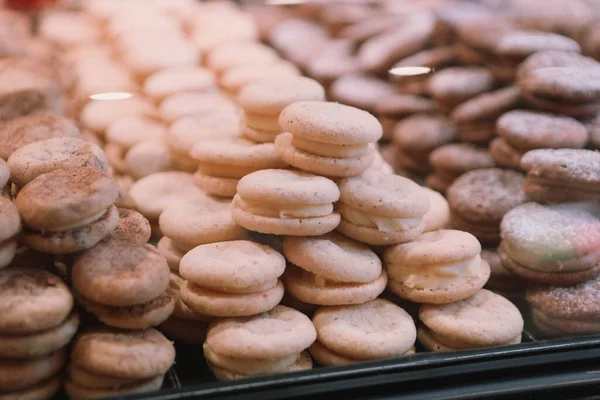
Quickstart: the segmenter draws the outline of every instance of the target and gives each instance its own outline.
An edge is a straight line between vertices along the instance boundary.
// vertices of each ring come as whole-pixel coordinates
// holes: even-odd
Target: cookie
[[[524,324],[523,319],[518,309],[512,303],[501,296],[484,289],[471,297],[454,303],[441,305],[428,304],[421,306],[419,317],[421,324],[418,329],[418,339],[428,350],[436,352],[497,346],[520,343]]]
[[[462,175],[451,184],[446,193],[451,212],[451,224],[454,228],[466,231],[474,235],[481,243],[495,245],[500,241],[500,223],[504,215],[513,208],[527,201],[527,197],[525,193],[525,178],[522,174],[513,171],[494,168],[489,168],[470,171]]]
[[[17,209],[13,203],[4,197],[0,197],[0,269],[9,265],[15,255],[16,249],[16,236],[19,232],[21,227],[19,214]]]
[[[581,50],[579,44],[574,40],[570,38],[556,33],[548,32],[535,32],[516,29],[504,33],[498,39],[494,47],[494,53],[502,60],[506,63],[517,66],[528,56],[535,53],[548,50],[580,53]]]
[[[297,356],[295,362],[282,370],[277,372],[281,373],[288,372],[303,371],[312,369],[313,365],[313,360],[308,352],[304,351]],[[255,373],[251,375],[241,374],[226,370],[216,366],[216,365],[209,362],[208,367],[218,380],[227,380],[246,379],[253,375],[261,375]]]
[[[90,329],[79,334],[73,342],[70,355],[71,363],[93,374],[123,379],[144,380],[164,375],[174,362],[175,358],[175,350],[172,343],[165,338],[161,333],[152,328],[144,331],[125,331],[102,327],[100,328]]]
[[[546,206],[530,202],[517,207],[505,214],[501,224],[501,233],[502,241],[498,250],[500,256],[505,267],[523,279],[549,285],[564,286],[574,285],[593,278],[599,274],[597,244],[600,240],[600,224],[597,207],[577,204]]]
[[[452,110],[458,105],[481,93],[489,91],[494,87],[494,78],[489,70],[481,67],[450,67],[439,71],[431,77],[428,83],[428,89],[431,95],[441,108],[447,110]]]
[[[526,152],[518,150],[509,145],[507,141],[501,137],[497,137],[490,142],[489,149],[489,154],[497,165],[514,170],[521,171],[520,162],[522,157]]]
[[[360,69],[358,61],[354,54],[355,43],[351,40],[339,38],[335,38],[320,46],[314,57],[308,61],[304,68],[307,75],[327,86],[344,76],[357,74]]]
[[[129,380],[103,376],[90,373],[81,368],[74,365],[70,364],[67,371],[67,379],[65,382],[65,392],[70,396],[74,398],[98,398],[147,392],[159,390],[165,377],[161,375],[147,380]]]
[[[360,305],[325,307],[318,308],[313,317],[313,321],[319,339],[311,348],[311,353],[315,345],[324,347],[327,352],[357,361],[387,358],[401,356],[411,351],[416,340],[416,330],[412,317],[401,308],[386,300],[377,299]],[[329,363],[324,363],[320,360],[321,365],[332,365]]]
[[[4,359],[0,361],[0,369],[2,378],[0,381],[0,386],[4,392],[13,392],[26,390],[56,375],[66,363],[66,351],[62,349],[49,355],[38,358],[19,360]]]
[[[428,80],[433,72],[456,64],[457,60],[457,52],[454,46],[443,46],[424,50],[402,59],[392,66],[390,74],[392,79],[402,92],[423,95],[428,94]],[[405,73],[411,71],[414,73]]]
[[[242,87],[254,82],[274,77],[283,77],[296,76],[300,75],[298,68],[293,64],[287,61],[281,60],[268,65],[240,65],[229,68],[221,74],[219,81],[220,86],[233,96],[237,95]]]
[[[145,45],[137,44],[133,44],[125,48],[121,55],[121,60],[135,76],[139,80],[144,80],[150,75],[165,68],[189,66],[193,66],[197,65],[200,59],[200,51],[184,37],[163,37],[162,40],[148,43],[146,40]]]
[[[142,89],[143,93],[158,103],[173,94],[184,92],[203,92],[213,89],[216,85],[215,78],[213,74],[205,68],[192,66],[183,66],[164,69],[158,71],[149,76],[144,82]]]
[[[139,245],[149,242],[151,235],[151,229],[150,224],[144,216],[132,209],[118,208],[119,218],[119,222],[115,230],[105,238],[104,237],[103,244],[108,242],[134,245]]]
[[[199,245],[234,240],[243,239],[246,233],[243,228],[235,224],[232,218],[232,205],[230,201],[215,199],[207,196],[201,199],[178,200],[167,206],[160,216],[159,223],[162,232],[172,240],[174,245],[184,253]]]
[[[357,73],[344,74],[332,82],[329,88],[329,95],[331,99],[346,105],[362,109],[371,112],[373,112],[377,103],[380,99],[394,95],[397,92],[391,84],[379,78],[374,76],[356,72]]]
[[[429,209],[429,198],[423,189],[409,179],[395,175],[385,175],[374,173],[369,173],[358,177],[346,179],[339,182],[341,196],[339,201],[336,205],[336,210],[341,214],[341,221],[337,230],[347,236],[364,243],[372,245],[388,245],[407,242],[417,237],[424,230],[423,217]]]
[[[190,154],[198,163],[198,173],[194,178],[196,183],[201,189],[210,194],[226,197],[233,197],[236,193],[236,189],[239,179],[248,174],[263,169],[270,169],[285,168],[286,164],[280,159],[273,144],[269,143],[256,144],[248,140],[239,138],[206,142],[202,142],[192,147]]]
[[[487,149],[464,143],[458,144],[449,144],[441,146],[430,153],[429,158],[429,162],[433,168],[433,173],[427,176],[427,183],[429,187],[440,192],[444,193],[454,180],[464,173],[471,170],[494,167],[494,162]]]
[[[533,111],[519,110],[514,110],[503,115],[497,122],[497,130],[499,135],[512,147],[520,151],[525,151],[544,148],[554,148],[558,149],[567,148],[579,149],[584,147],[588,140],[588,132],[585,126],[575,119],[569,117]]]
[[[178,272],[181,259],[185,254],[186,252],[178,248],[169,237],[163,235],[157,244],[157,249],[160,254],[165,258],[172,272],[173,271]]]
[[[132,147],[141,142],[154,139],[162,139],[166,131],[166,126],[157,120],[143,115],[134,115],[117,119],[108,126],[105,133],[106,139],[109,143],[117,145],[125,153]]]
[[[2,144],[0,147],[0,157],[6,161],[11,154],[23,146],[36,142],[57,137],[70,137],[75,138],[79,136],[80,131],[72,120],[61,116],[51,115],[39,115],[35,116],[26,116],[15,119],[3,125],[0,131],[0,136]]]
[[[382,126],[384,139],[391,139],[393,136],[394,128],[399,120],[414,114],[433,113],[438,110],[432,100],[421,96],[409,94],[393,94],[378,99],[375,104],[373,109],[374,113],[378,118]]]
[[[137,115],[149,116],[151,117],[156,115],[156,111],[153,105],[148,101],[140,97],[132,97],[124,99],[107,101],[105,100],[91,100],[81,109],[80,118],[83,127],[93,132],[103,135],[110,124],[116,120],[125,117]]]
[[[163,139],[156,139],[141,142],[133,146],[126,154],[124,159],[125,167],[129,176],[135,181],[156,173],[172,171],[176,162],[172,157],[170,150]]]
[[[3,396],[15,396],[15,398],[26,399],[51,399],[61,389],[62,383],[62,379],[60,375],[55,376],[50,378],[28,388],[21,390],[13,392],[4,393]]]
[[[423,217],[424,228],[423,232],[429,232],[447,228],[450,224],[450,208],[447,200],[437,191],[424,187],[425,192],[428,196],[430,206],[428,211]]]
[[[256,41],[233,41],[231,42],[222,44],[213,48],[206,54],[204,62],[207,68],[214,72],[218,77],[224,72],[229,69],[241,65],[269,65],[277,61],[279,57],[277,53],[273,48]]]
[[[282,130],[278,119],[282,110],[291,104],[302,101],[325,101],[325,89],[316,81],[307,77],[295,76],[284,77],[272,77],[250,83],[241,88],[236,100],[244,111],[242,131],[243,135],[252,140],[260,142],[268,141],[272,142]]]
[[[525,59],[519,66],[516,73],[518,80],[526,76],[533,71],[538,69],[562,67],[592,67],[597,66],[597,61],[590,57],[583,56],[577,52],[570,51],[548,50],[534,53]]]
[[[92,167],[108,173],[109,166],[106,156],[100,147],[92,143],[79,138],[69,137],[57,137],[32,143],[21,147],[12,153],[7,163],[11,171],[11,180],[18,187],[22,187],[40,175],[59,169]]]
[[[339,190],[333,181],[326,178],[298,171],[278,170],[263,170],[247,175],[241,179],[237,188],[238,192],[234,198],[232,215],[235,223],[251,231],[272,234],[300,236],[317,236],[331,231],[336,228],[340,220],[339,214],[333,211],[333,203],[339,199]]]
[[[227,119],[231,119],[240,112],[235,103],[221,93],[213,91],[207,92],[186,92],[176,93],[169,96],[162,101],[159,107],[159,114],[161,118],[165,123],[170,124],[184,117],[189,116],[196,115],[199,120],[210,121],[214,122],[216,117],[220,117],[223,113]]]
[[[475,237],[469,233],[455,230],[440,230],[423,234],[411,242],[398,245],[389,248],[384,251],[384,264],[389,275],[389,287],[391,291],[400,297],[419,303],[444,304],[464,299],[477,293],[489,279],[490,271],[489,265],[480,258],[481,246]]]
[[[29,268],[11,268],[0,271],[0,278],[3,300],[1,304],[3,317],[0,323],[0,335],[23,335],[34,334],[58,327],[67,319],[73,307],[73,298],[68,288],[61,279],[44,270]]]
[[[170,339],[179,343],[190,345],[200,345],[204,343],[207,334],[208,324],[202,321],[190,321],[172,316],[157,327],[164,335]]]
[[[527,180],[525,186],[525,191],[530,198],[541,203],[555,203],[575,201],[596,201],[600,195],[600,153],[591,150],[577,149],[539,149],[527,152],[521,159],[521,166],[527,173]]]
[[[521,279],[506,268],[505,268],[499,255],[496,249],[482,249],[481,256],[489,265],[491,273],[490,278],[486,284],[485,288],[496,293],[501,295],[514,302],[523,298],[527,286],[527,282]]]
[[[532,310],[533,321],[536,327],[547,337],[559,337],[596,334],[600,327],[598,320],[600,313],[596,302],[592,301],[598,290],[598,278],[570,287],[557,287],[537,285],[527,288],[526,299]]]
[[[204,345],[204,354],[208,363],[212,366],[224,371],[223,376],[227,371],[234,374],[247,375],[260,375],[280,372],[284,372],[297,361],[298,357],[296,354],[289,356],[280,358],[268,359],[261,359],[257,360],[226,356],[214,353],[208,345]]]

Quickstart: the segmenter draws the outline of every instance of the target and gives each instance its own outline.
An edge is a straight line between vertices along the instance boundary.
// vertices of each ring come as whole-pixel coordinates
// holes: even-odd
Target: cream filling
[[[308,218],[322,217],[329,215],[333,212],[333,204],[308,205],[304,204],[283,204],[261,201],[262,202],[243,200],[238,194],[233,199],[233,204],[244,211],[258,216],[285,219]]]
[[[108,210],[104,210],[86,219],[77,222],[70,225],[52,227],[51,229],[44,229],[44,231],[49,232],[64,232],[70,230],[72,230],[86,226],[102,218]]]
[[[388,271],[391,279],[411,289],[421,289],[436,290],[445,288],[455,284],[458,278],[462,279],[470,277],[476,277],[479,273],[481,269],[481,257],[477,255],[468,259],[452,263],[444,264],[422,265],[408,265],[388,264]]]
[[[217,177],[240,179],[246,175],[251,173],[256,172],[256,168],[223,164],[200,162],[198,162],[198,170],[202,173],[206,175]]]
[[[344,158],[355,157],[363,155],[368,152],[368,144],[348,145],[341,145],[317,142],[293,135],[292,138],[292,144],[299,149],[312,154],[325,157]]]
[[[422,222],[423,218],[392,218],[379,216],[363,212],[341,203],[338,203],[337,210],[341,215],[343,219],[355,225],[373,228],[385,233],[403,231],[409,230],[417,227]]]

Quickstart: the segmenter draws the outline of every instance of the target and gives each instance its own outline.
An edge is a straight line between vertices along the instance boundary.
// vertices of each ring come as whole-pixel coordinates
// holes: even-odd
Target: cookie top
[[[16,207],[12,201],[3,196],[0,196],[0,242],[7,240],[15,236],[19,232],[20,228],[20,216],[18,211]]]
[[[110,242],[134,245],[139,245],[149,242],[151,235],[151,227],[149,221],[141,214],[134,210],[123,208],[119,208],[119,223],[116,229],[109,235],[103,239],[103,242]]]
[[[79,223],[104,211],[116,201],[119,190],[115,181],[105,172],[96,168],[88,167],[79,168],[63,169],[54,170],[38,176],[23,187],[18,193],[15,203],[23,221],[27,225],[39,229],[58,231],[65,227]]]
[[[486,148],[479,147],[465,143],[449,144],[440,147],[432,151],[429,157],[429,161],[435,169],[444,170],[449,170],[460,173],[479,168],[489,168],[494,167],[494,161]]]
[[[112,122],[125,116],[140,115],[153,116],[157,113],[154,107],[149,101],[139,97],[130,97],[130,98],[119,100],[91,100],[81,109],[80,119],[84,127],[98,133],[103,133]]]
[[[205,68],[193,66],[183,66],[164,69],[158,71],[149,76],[144,82],[142,90],[148,96],[158,101],[160,101],[172,94],[181,92],[204,91],[213,88],[216,84],[214,74]]]
[[[60,278],[44,270],[36,268],[8,268],[0,271],[0,312],[2,316],[0,320],[0,333],[8,335],[18,335],[34,333],[53,328],[62,323],[72,310],[73,304],[73,298],[69,289]]]
[[[312,322],[307,316],[296,310],[279,305],[270,311],[252,317],[224,319],[212,323],[209,328],[205,345],[209,346],[214,352],[225,356],[255,359],[281,358],[299,353],[310,346],[316,339],[317,335]]]
[[[576,41],[568,37],[558,34],[550,32],[539,32],[520,30],[510,30],[501,35],[494,47],[494,53],[500,56],[522,58],[540,51],[547,51],[549,50],[571,52],[580,52],[580,46]]]
[[[70,358],[73,363],[92,373],[105,376],[117,376],[124,379],[139,380],[148,379],[160,375],[164,375],[174,362],[175,358],[175,350],[173,345],[163,334],[152,328],[143,331],[139,330],[131,331],[119,330],[106,327],[101,327],[87,330],[81,333],[76,337],[72,345]]]
[[[206,141],[198,143],[191,148],[190,155],[200,162],[237,166],[250,167],[258,169],[285,168],[286,164],[280,159],[276,151],[273,143],[265,143],[257,144],[249,140],[242,138],[225,138],[220,140]]]
[[[39,141],[56,137],[78,137],[80,133],[79,130],[73,121],[65,117],[54,115],[39,115],[37,116],[28,116],[17,118],[5,123],[0,128],[0,157],[5,160],[16,150],[26,145]]]
[[[101,148],[93,143],[79,138],[69,137],[58,137],[32,143],[24,146],[12,153],[8,160],[8,165],[11,171],[11,179],[18,187],[22,187],[40,175],[59,169],[92,167],[108,173],[109,166],[106,156]]]
[[[245,41],[233,41],[222,44],[213,48],[206,54],[205,65],[213,71],[220,72],[237,65],[267,65],[278,60],[279,56],[274,49],[257,41],[249,40]]]
[[[179,270],[182,277],[192,282],[212,288],[245,288],[259,285],[277,279],[283,274],[286,265],[284,257],[273,249],[267,246],[244,240],[232,241],[208,244],[197,246],[185,255],[181,260]]]
[[[481,252],[481,246],[476,237],[469,233],[462,231],[445,229],[432,232],[424,233],[411,242],[394,246],[385,250],[384,255],[384,261],[391,264],[410,265],[432,265],[452,263],[476,256]]]
[[[376,299],[369,302],[357,305],[326,307],[318,308],[313,317],[313,323],[317,331],[319,342],[335,352],[357,359],[365,359],[386,358],[403,355],[413,346],[416,340],[416,329],[412,317],[400,307],[384,299]]]
[[[436,191],[426,187],[423,188],[428,196],[430,206],[428,212],[423,216],[424,232],[428,232],[444,228],[449,225],[450,217],[450,210],[449,205],[446,199],[443,195]]]
[[[467,172],[456,179],[448,189],[446,194],[451,210],[466,220],[487,223],[500,222],[503,215],[518,205],[525,202],[527,198],[524,190],[525,178],[523,174],[514,171],[495,168],[480,169]]]
[[[422,187],[407,178],[396,175],[373,173],[366,173],[360,176],[341,180],[338,184],[340,191],[340,202],[363,212],[380,216],[395,218],[415,218],[422,217],[429,209],[429,199]]]
[[[501,223],[501,236],[510,249],[510,256],[518,262],[530,268],[547,267],[549,263],[560,264],[561,260],[567,261],[596,251],[600,242],[600,221],[597,216],[599,212],[597,208],[588,209],[584,206],[570,204],[546,206],[531,202],[516,207],[505,215]]]
[[[458,130],[454,123],[442,114],[436,114],[434,115],[418,115],[410,116],[401,120],[394,128],[393,133],[393,141],[401,150],[420,152],[428,152],[440,146],[451,142],[455,140],[458,134]]]
[[[282,129],[300,137],[319,142],[335,144],[361,144],[378,141],[382,135],[382,127],[375,117],[365,111],[353,107],[331,102],[302,101],[290,105],[281,112],[279,120]]]
[[[105,133],[107,141],[117,144],[126,150],[143,141],[162,138],[166,131],[166,126],[155,119],[142,115],[135,115],[121,118],[116,120],[109,125]]]
[[[198,114],[197,113],[183,117],[174,121],[168,128],[165,138],[166,142],[170,149],[187,156],[192,147],[198,142],[203,141],[209,141],[229,137],[236,137],[240,136],[240,123],[238,111],[228,106],[216,109],[212,109],[210,115]]]
[[[527,75],[534,70],[541,69],[559,67],[593,67],[598,65],[598,61],[590,57],[583,56],[577,52],[570,52],[554,50],[547,50],[534,53],[528,57],[521,63],[517,69],[517,78],[519,79]]]
[[[521,167],[530,174],[552,180],[558,180],[588,184],[600,185],[600,152],[582,149],[539,149],[527,152],[521,159]]]
[[[172,123],[183,117],[189,116],[193,116],[197,117],[198,121],[204,122],[216,120],[223,115],[231,119],[233,115],[239,114],[238,106],[230,99],[217,91],[210,91],[206,92],[183,92],[175,93],[169,96],[162,101],[159,108],[159,112],[162,120],[168,123]]]
[[[302,205],[305,204],[326,204],[334,202],[338,200],[340,196],[340,192],[336,184],[327,178],[299,171],[293,170],[268,169],[255,172],[245,176],[239,181],[237,189],[239,195],[245,200],[262,201],[284,204],[290,203]]]
[[[279,61],[275,63],[267,65],[241,65],[227,69],[220,77],[220,85],[231,92],[237,93],[239,89],[250,83],[273,77],[277,77],[296,76],[300,75],[298,68],[292,63],[285,61]]]
[[[332,99],[351,106],[366,110],[372,110],[379,99],[395,94],[395,89],[391,84],[375,76],[361,73],[348,73],[342,75],[331,84],[329,90],[329,94]],[[348,65],[348,60],[344,62]]]
[[[378,278],[381,273],[382,265],[378,257],[369,246],[346,237],[336,232],[331,232],[321,236],[309,237],[296,237],[288,236],[284,238],[283,245],[284,254],[287,260],[303,269],[330,280],[338,282],[370,282]]]
[[[170,171],[168,172],[161,172],[149,175],[135,182],[130,189],[130,194],[136,205],[137,210],[150,219],[158,219],[162,211],[170,204],[176,200],[183,199],[200,199],[207,196],[195,185],[192,174],[176,171]]]
[[[483,289],[473,296],[453,303],[440,305],[424,304],[419,311],[419,319],[430,329],[441,336],[447,337],[481,347],[505,344],[521,335],[524,324],[521,314],[515,305],[503,297],[485,289]]]
[[[519,79],[518,83],[522,90],[547,99],[554,99],[567,102],[571,101],[579,103],[586,102],[596,102],[600,100],[600,65],[592,67],[555,67],[539,69],[532,71]]]
[[[247,84],[239,92],[237,98],[237,102],[245,111],[260,114],[278,114],[290,104],[302,101],[325,101],[325,91],[321,84],[310,78],[299,76],[268,77],[267,78]]]
[[[600,278],[596,278],[574,286],[566,287],[554,287],[538,285],[529,287],[526,293],[526,299],[532,307],[540,311],[549,316],[563,318],[586,319],[597,318],[600,314],[600,303],[598,300],[600,297]]]
[[[451,114],[451,119],[457,123],[462,123],[470,121],[479,120],[494,119],[501,115],[505,112],[517,106],[520,100],[520,89],[516,86],[509,86],[491,92],[479,94],[456,107]]]
[[[71,278],[74,288],[85,297],[100,304],[115,306],[130,306],[147,302],[161,296],[169,285],[170,271],[166,261],[153,246],[147,245],[132,246],[128,244],[110,242],[100,244],[78,256],[72,267]]]
[[[570,117],[534,111],[524,110],[514,110],[506,113],[497,120],[496,127],[499,134],[502,137],[512,146],[524,150],[529,150],[541,148],[580,148],[584,147],[588,139],[588,132],[585,126],[575,119]]]
[[[430,78],[428,85],[429,90],[434,98],[469,98],[483,92],[488,91],[493,88],[494,80],[492,74],[488,69],[480,67],[450,67],[439,71]]]
[[[437,110],[434,102],[426,97],[408,94],[393,94],[378,99],[374,106],[374,112],[378,115],[388,115],[392,116],[401,115],[410,115],[420,113],[433,112]]]

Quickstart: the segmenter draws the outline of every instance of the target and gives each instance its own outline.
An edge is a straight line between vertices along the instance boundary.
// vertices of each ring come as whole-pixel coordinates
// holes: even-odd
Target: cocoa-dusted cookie
[[[497,244],[500,240],[500,223],[504,214],[520,204],[525,202],[527,198],[524,190],[525,178],[523,174],[513,171],[494,168],[471,170],[456,179],[448,189],[446,193],[451,212],[451,225],[455,228],[472,233],[481,243],[490,244]]]
[[[594,201],[600,197],[600,153],[591,150],[579,149],[540,149],[527,152],[521,159],[521,166],[527,173],[527,181],[525,187],[526,192],[529,197],[541,203],[554,203],[589,200]]]
[[[307,75],[320,82],[325,85],[329,85],[332,82],[343,76],[358,73],[360,69],[357,59],[354,53],[355,45],[354,41],[347,39],[336,38],[328,41],[325,45],[321,46],[317,54],[307,64],[305,68]]]
[[[520,91],[518,87],[514,86],[510,86],[488,93],[484,93],[474,97],[458,106],[451,114],[451,118],[458,128],[459,132],[459,137],[461,141],[479,144],[487,144],[496,134],[496,120],[505,112],[518,106],[520,102]]]
[[[534,53],[528,57],[519,66],[517,70],[517,78],[519,79],[538,69],[562,67],[593,67],[598,65],[598,62],[594,59],[590,57],[584,56],[577,52],[562,51],[556,50],[548,50]]]
[[[373,112],[377,103],[381,98],[393,95],[397,92],[391,84],[377,77],[360,73],[342,75],[331,84],[329,90],[329,95],[332,100],[368,111]]]
[[[447,144],[436,149],[429,155],[429,162],[432,167],[433,172],[427,176],[427,185],[431,188],[440,192],[444,193],[454,180],[464,173],[471,170],[494,167],[494,161],[489,153],[487,149],[464,143],[458,144]]]
[[[393,135],[393,131],[395,126],[398,121],[413,114],[430,113],[434,113],[437,109],[433,101],[423,96],[408,94],[392,94],[378,99],[374,106],[373,112],[378,118],[382,126],[384,139],[391,139]]]
[[[489,152],[495,163],[499,166],[510,169],[521,171],[520,161],[525,152],[526,151],[519,151],[508,144],[506,140],[500,137],[497,137],[490,142],[489,148]]]
[[[535,203],[527,203],[516,207],[505,215],[501,224],[501,242],[498,251],[504,266],[523,279],[543,284],[559,286],[568,286],[584,282],[597,276],[600,272],[598,246],[600,242],[600,221],[598,217],[599,211],[597,205],[570,204],[546,206]]]
[[[477,95],[490,90],[494,87],[494,78],[488,69],[479,67],[451,67],[442,70],[433,75],[430,79],[428,85],[429,92],[442,109],[451,110],[461,103]]]
[[[104,237],[103,242],[116,242],[134,245],[138,245],[146,243],[150,240],[151,234],[151,227],[149,221],[141,214],[134,210],[123,208],[118,208],[119,218],[119,222],[115,230],[105,238]]]

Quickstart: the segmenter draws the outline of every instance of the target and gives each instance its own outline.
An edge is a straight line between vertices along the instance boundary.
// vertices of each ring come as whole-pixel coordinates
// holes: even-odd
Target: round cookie
[[[387,248],[383,253],[384,264],[389,275],[389,289],[399,297],[420,303],[442,304],[458,301],[473,295],[479,291],[489,279],[490,271],[489,265],[480,258],[481,246],[475,237],[469,233],[455,230],[441,230],[432,232],[424,233],[413,241]]]
[[[534,70],[547,68],[566,67],[593,67],[597,65],[597,61],[590,57],[584,56],[577,52],[573,52],[554,50],[547,50],[534,53],[525,59],[519,66],[517,70],[517,78],[520,79],[525,77]]]
[[[205,91],[215,88],[215,76],[209,71],[201,67],[183,66],[181,67],[174,67],[160,70],[149,76],[145,81],[142,89],[145,94],[158,102],[173,94],[183,92]]]
[[[525,189],[528,196],[539,203],[551,203],[581,201],[597,201],[600,197],[600,153],[591,150],[579,149],[540,149],[527,152],[521,159],[521,166],[527,173],[527,178]]]
[[[377,299],[358,305],[318,308],[312,319],[318,336],[318,342],[329,350],[347,357],[363,360],[387,358],[406,354],[413,346],[416,340],[416,330],[412,317],[401,308],[386,300]]]
[[[156,111],[153,105],[145,99],[138,97],[131,97],[126,99],[109,101],[103,100],[91,100],[81,109],[80,119],[83,126],[93,132],[103,134],[111,123],[116,120],[124,117],[136,115],[152,116],[156,116]]]
[[[194,248],[182,258],[179,268],[180,275],[187,280],[217,291],[227,292],[231,289],[236,293],[242,293],[248,288],[277,280],[283,273],[285,269],[285,260],[283,256],[271,248],[254,242],[238,240],[233,241],[201,245]]]
[[[4,242],[15,237],[19,231],[21,226],[19,213],[18,210],[12,201],[0,195],[0,242]]]
[[[150,140],[141,142],[133,146],[126,154],[124,160],[128,174],[134,179],[138,180],[155,173],[173,171],[175,162],[172,158],[171,153],[165,142],[161,139],[156,140]]]
[[[212,351],[208,345],[204,345],[204,354],[208,363],[220,369],[238,374],[249,375],[256,375],[283,372],[296,362],[298,355],[293,355],[281,358],[271,359],[264,359],[256,360],[220,355]]]
[[[494,85],[494,78],[489,70],[481,67],[450,67],[439,71],[431,77],[428,83],[428,89],[433,98],[445,109],[451,109],[463,102],[477,95],[490,90]]]
[[[35,142],[24,146],[13,152],[7,161],[11,172],[11,180],[18,187],[22,187],[40,175],[59,169],[91,167],[107,172],[109,168],[106,156],[100,147],[92,143],[79,138],[69,137],[59,137]]]
[[[457,129],[450,119],[441,114],[425,115],[421,115],[417,114],[403,119],[394,127],[393,138],[393,143],[402,151],[411,154],[417,153],[426,155],[436,148],[455,140],[458,133]]]
[[[4,124],[0,130],[0,157],[5,160],[16,150],[28,144],[56,137],[79,137],[80,132],[73,121],[64,117],[55,115],[35,115],[33,116],[27,116],[15,119]]]
[[[566,286],[572,285],[592,279],[600,273],[598,262],[599,255],[596,244],[600,242],[600,224],[598,207],[594,205],[578,204],[570,204],[551,206],[546,206],[535,203],[524,203],[505,214],[501,224],[501,233],[502,241],[498,250],[504,266],[523,279],[549,285]]]
[[[152,328],[144,331],[124,331],[103,327],[102,328],[90,329],[78,335],[72,345],[70,358],[72,363],[94,374],[118,377],[124,379],[141,380],[153,378],[160,375],[164,375],[174,362],[175,358],[175,350],[172,343],[165,338],[161,333]]]
[[[495,163],[503,167],[519,171],[521,171],[520,160],[525,152],[520,151],[512,147],[502,138],[498,137],[491,141],[489,147],[489,152]]]
[[[6,359],[0,360],[0,385],[4,391],[18,391],[26,389],[46,380],[57,374],[66,363],[66,351],[62,349],[53,353],[43,357],[23,360],[11,359]]]
[[[299,76],[299,72],[298,68],[290,62],[284,61],[280,61],[265,66],[241,65],[229,68],[220,77],[220,85],[233,95],[237,95],[242,87],[250,83],[273,77]]]
[[[528,200],[524,190],[525,178],[522,174],[513,171],[494,168],[492,169],[480,169],[467,172],[454,181],[447,191],[447,197],[451,212],[451,223],[454,228],[471,233],[482,243],[497,244],[500,239],[500,222],[505,213]]]
[[[240,181],[237,188],[238,192],[233,201],[233,221],[248,230],[271,234],[302,236],[317,236],[332,231],[339,224],[340,216],[334,212],[332,203],[339,199],[339,190],[333,181],[326,178],[298,171],[280,170],[262,170],[245,176]]]
[[[424,187],[424,189],[429,198],[429,202],[430,206],[428,211],[423,217],[424,228],[423,232],[429,232],[447,228],[450,223],[450,208],[447,200],[437,191]]]
[[[238,134],[238,122],[235,117],[239,116],[239,110],[237,105],[232,100],[217,92],[212,91],[208,92],[185,92],[172,94],[161,102],[159,110],[161,119],[168,124],[172,124],[185,117],[194,117],[205,126],[211,124],[215,126],[217,122],[220,123],[220,128],[225,132],[231,134]],[[174,127],[170,126],[167,132],[168,136],[167,138],[168,142],[182,141],[186,139],[180,130],[187,127],[182,127],[180,123]],[[199,132],[192,138],[195,138],[202,134],[207,136],[206,127],[203,132]],[[212,131],[213,137],[218,136]],[[190,142],[194,139],[189,139],[185,142]]]
[[[181,259],[185,254],[185,252],[177,247],[169,237],[163,235],[157,244],[157,248],[159,252],[166,260],[169,266],[172,271],[178,271]]]
[[[145,303],[162,296],[169,284],[169,270],[166,260],[159,254],[155,248],[149,245],[131,246],[127,244],[115,243],[100,244],[80,255],[75,261],[72,268],[71,277],[74,288],[89,300],[109,306],[128,306]]]
[[[124,151],[128,150],[138,143],[154,139],[162,139],[166,131],[166,126],[157,120],[143,115],[134,115],[117,119],[109,125],[105,133],[108,144],[114,144]]]
[[[82,167],[74,169],[58,169],[38,176],[20,190],[15,202],[24,224],[37,229],[41,229],[53,232],[60,232],[70,229],[103,212],[114,203],[118,194],[118,187],[112,178],[106,173],[98,169],[90,167]]]
[[[12,400],[11,396],[20,399],[25,400],[48,399],[52,398],[61,389],[62,383],[62,378],[59,374],[55,376],[22,390],[2,394],[8,399]]]
[[[517,307],[501,296],[484,289],[473,296],[457,302],[441,305],[427,304],[420,307],[419,318],[422,323],[418,330],[419,341],[428,349],[432,351],[444,351],[498,346],[507,344],[520,343],[524,324],[523,319]]]
[[[69,289],[60,278],[44,270],[29,268],[8,268],[0,271],[0,283],[2,298],[0,309],[3,317],[0,321],[0,334],[13,335],[23,335],[40,332],[57,327],[67,318],[73,307],[73,298]]]
[[[296,310],[283,306],[278,306],[268,312],[251,317],[219,320],[210,325],[205,346],[209,346],[212,351],[221,355],[246,359],[278,359],[297,354],[309,347],[316,339],[317,335],[314,326],[308,317]]]
[[[206,196],[200,199],[175,201],[166,207],[159,218],[159,225],[164,235],[169,237],[179,249],[186,252],[201,244],[211,243],[242,239],[247,235],[243,228],[235,224],[232,218],[232,205],[230,200],[220,200]]]
[[[584,103],[588,102],[595,103],[600,100],[600,85],[596,84],[600,74],[600,68],[597,64],[589,67],[573,67],[569,66],[565,67],[543,68],[534,70],[523,77],[518,82],[523,91],[532,95],[552,100],[556,99],[567,102],[571,101],[576,104]]]
[[[375,253],[367,246],[335,232],[331,232],[321,236],[311,237],[285,237],[283,243],[283,249],[287,260],[303,269],[323,278],[337,282],[366,283],[376,280],[381,274],[382,267],[381,262]]]
[[[213,48],[206,54],[205,65],[216,74],[219,76],[225,71],[236,66],[243,65],[269,65],[277,61],[279,57],[277,53],[273,48],[256,41],[249,40],[247,41],[237,41],[227,42]]]
[[[137,212],[131,209],[119,208],[119,223],[113,232],[102,241],[106,242],[112,242],[133,245],[139,245],[149,242],[151,235],[151,229],[150,224],[144,216]]]

